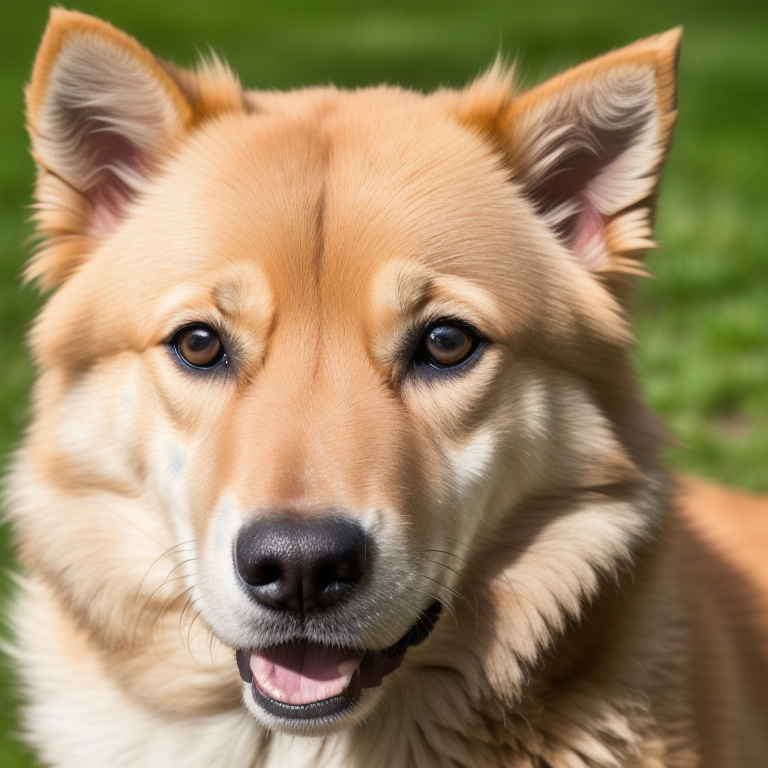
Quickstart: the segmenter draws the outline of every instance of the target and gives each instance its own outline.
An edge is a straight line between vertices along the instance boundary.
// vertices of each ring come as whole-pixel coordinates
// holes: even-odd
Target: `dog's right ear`
[[[141,192],[148,178],[197,121],[220,108],[242,108],[239,85],[224,66],[215,65],[199,75],[179,70],[158,60],[135,40],[107,23],[80,13],[53,8],[26,92],[28,128],[38,169],[36,222],[44,243],[27,269],[27,278],[39,280],[43,290],[59,284],[83,261],[88,252],[119,223],[132,199]],[[211,80],[218,80],[219,104],[211,104]]]

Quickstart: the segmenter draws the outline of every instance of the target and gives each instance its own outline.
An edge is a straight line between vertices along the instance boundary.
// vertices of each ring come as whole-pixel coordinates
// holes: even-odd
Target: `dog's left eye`
[[[478,348],[481,340],[478,334],[472,329],[458,322],[440,321],[429,327],[422,337],[417,350],[416,363],[439,369],[453,368],[460,365],[472,357]]]
[[[171,340],[171,345],[180,359],[191,367],[205,369],[212,368],[224,358],[225,354],[223,343],[216,332],[207,325],[199,324],[192,324],[179,329]]]

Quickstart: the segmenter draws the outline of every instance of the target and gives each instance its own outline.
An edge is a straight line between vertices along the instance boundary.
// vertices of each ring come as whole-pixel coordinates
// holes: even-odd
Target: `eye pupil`
[[[194,354],[204,354],[214,343],[210,333],[203,329],[195,329],[187,334],[183,340],[187,349]]]
[[[471,353],[475,346],[475,337],[468,330],[456,325],[437,325],[429,330],[424,341],[424,346],[429,362],[440,366],[447,367],[459,364]]]
[[[211,367],[219,360],[223,352],[223,346],[218,336],[212,329],[202,326],[194,326],[181,330],[177,335],[174,345],[180,357],[189,364],[195,367]]]

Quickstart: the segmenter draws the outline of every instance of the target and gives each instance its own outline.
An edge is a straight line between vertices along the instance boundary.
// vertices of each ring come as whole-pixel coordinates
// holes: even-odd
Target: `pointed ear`
[[[139,194],[155,170],[200,117],[210,113],[210,101],[202,91],[211,92],[216,73],[204,73],[201,88],[196,85],[196,76],[163,64],[133,39],[105,22],[80,13],[53,9],[34,65],[31,83],[26,90],[28,127],[38,168],[36,221],[44,244],[26,271],[29,278],[39,278],[44,290],[60,282],[76,267],[99,240],[109,234],[122,219],[131,200]],[[219,66],[221,103],[242,105],[239,86],[224,68]]]
[[[505,150],[516,177],[546,223],[587,269],[605,275],[609,284],[619,285],[621,273],[643,274],[641,259],[645,249],[652,247],[654,207],[663,167],[669,150],[676,116],[676,68],[681,32],[679,28],[613,52],[575,68],[512,100],[504,116]]]

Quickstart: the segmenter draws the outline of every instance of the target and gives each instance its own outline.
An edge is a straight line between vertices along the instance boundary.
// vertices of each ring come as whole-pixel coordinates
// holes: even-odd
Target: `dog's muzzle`
[[[306,617],[318,614],[349,600],[364,581],[372,563],[373,547],[369,546],[365,530],[357,521],[337,515],[324,517],[272,514],[261,518],[241,529],[235,544],[234,555],[235,567],[242,586],[252,600],[271,612],[287,615],[302,626]],[[442,606],[436,601],[420,614],[415,623],[397,642],[381,650],[326,645],[301,638],[271,646],[238,650],[236,654],[241,678],[250,685],[255,702],[269,715],[292,720],[316,720],[340,715],[354,707],[364,689],[379,686],[385,676],[399,667],[409,647],[423,642],[437,622]]]

